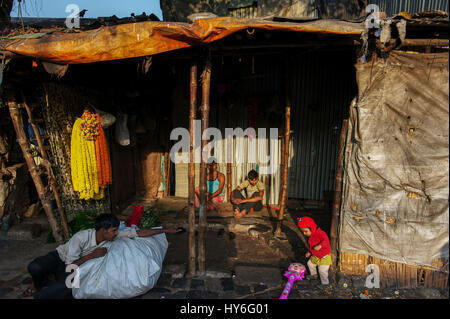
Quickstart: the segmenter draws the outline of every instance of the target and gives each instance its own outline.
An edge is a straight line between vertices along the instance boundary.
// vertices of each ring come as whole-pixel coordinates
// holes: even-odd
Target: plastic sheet
[[[108,251],[105,256],[87,261],[79,267],[79,288],[72,288],[73,297],[77,299],[116,299],[131,298],[145,293],[154,287],[162,271],[162,265],[168,247],[168,243],[165,234],[160,234],[149,237],[137,237],[133,239],[127,238],[118,238],[103,245]]]
[[[287,31],[328,34],[360,36],[364,29],[363,23],[355,23],[333,20],[320,20],[301,23],[275,22],[260,19],[248,20],[223,17],[209,19],[200,19],[191,24],[178,22],[155,22],[151,21],[110,26],[88,31],[71,33],[63,32],[55,32],[43,35],[39,38],[31,39],[19,39],[9,43],[5,49],[12,52],[59,64],[73,64],[88,63],[146,56],[213,42],[245,29],[250,28],[261,30],[278,31]]]
[[[394,262],[427,266],[432,266],[432,261],[438,259],[449,260],[449,80],[448,53],[417,54],[394,51],[387,60],[380,59],[356,66],[359,90],[359,97],[351,106],[344,169],[343,200],[341,210],[340,252],[364,254]]]

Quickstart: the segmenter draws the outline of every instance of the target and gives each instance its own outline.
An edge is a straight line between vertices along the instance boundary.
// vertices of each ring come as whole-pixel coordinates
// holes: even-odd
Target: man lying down
[[[70,297],[71,293],[75,298],[129,298],[145,293],[154,286],[161,272],[162,265],[168,244],[164,233],[176,233],[182,231],[179,224],[173,225],[164,229],[140,229],[128,228],[119,231],[120,221],[112,214],[102,214],[95,219],[95,229],[82,230],[78,232],[67,242],[44,256],[38,257],[28,265],[28,270],[32,277],[32,283],[24,293],[23,299],[57,299]],[[46,276],[53,273],[57,281],[47,287],[43,287]]]

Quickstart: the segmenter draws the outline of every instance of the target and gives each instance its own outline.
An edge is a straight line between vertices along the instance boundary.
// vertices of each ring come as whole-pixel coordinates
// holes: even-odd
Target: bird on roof
[[[78,17],[83,18],[84,16],[88,10],[84,9],[82,10],[78,13]]]

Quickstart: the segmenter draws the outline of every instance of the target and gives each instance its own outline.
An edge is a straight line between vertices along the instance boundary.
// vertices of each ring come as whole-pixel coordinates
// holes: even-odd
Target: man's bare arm
[[[107,251],[107,249],[103,247],[98,247],[100,248],[97,248],[92,252],[80,258],[73,262],[71,263],[79,266],[84,263],[91,259],[98,258],[103,256],[106,255]]]
[[[182,231],[179,229],[181,226],[181,224],[176,224],[169,227],[161,229],[141,229],[136,231],[137,235],[140,237],[148,237],[153,236],[158,234],[167,233],[176,233]]]
[[[249,198],[244,200],[243,202],[255,202],[262,201],[263,199],[263,197],[264,191],[260,191],[260,192],[259,196],[257,196],[253,198]]]

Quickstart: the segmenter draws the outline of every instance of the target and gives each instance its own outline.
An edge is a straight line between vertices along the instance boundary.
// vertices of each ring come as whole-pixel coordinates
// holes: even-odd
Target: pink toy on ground
[[[306,272],[306,269],[304,265],[300,263],[292,263],[284,274],[284,276],[288,278],[288,283],[286,284],[284,289],[279,299],[288,299],[288,297],[293,286],[295,281],[299,280],[303,280]]]

